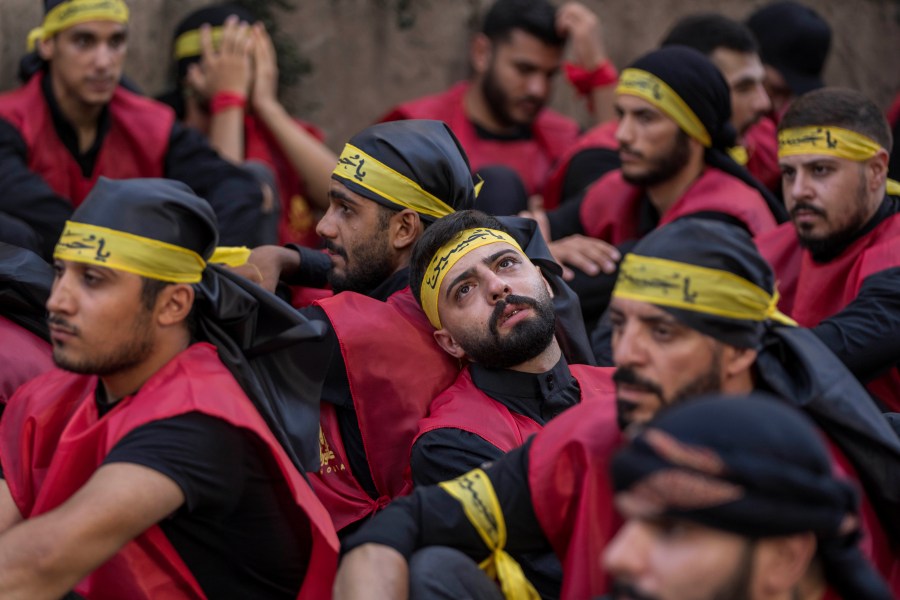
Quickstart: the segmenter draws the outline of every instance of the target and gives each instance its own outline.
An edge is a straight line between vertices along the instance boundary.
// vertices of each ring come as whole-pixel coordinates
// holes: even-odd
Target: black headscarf
[[[325,323],[307,319],[272,294],[216,265],[206,265],[200,284],[195,284],[196,294],[193,317],[196,324],[196,339],[214,344],[220,357],[259,411],[299,470],[317,469],[319,464],[318,428],[321,379],[331,355],[330,342],[324,341]],[[208,203],[198,197],[184,183],[163,179],[110,180],[102,177],[72,217],[70,221],[98,226],[157,240],[196,252],[205,260],[210,259],[218,241],[216,217]]]
[[[610,465],[615,492],[633,494],[654,502],[659,516],[688,520],[753,539],[812,532],[816,535],[825,578],[845,598],[876,600],[892,598],[886,585],[859,550],[860,527],[859,500],[851,484],[833,476],[830,457],[814,426],[799,412],[770,397],[756,394],[743,398],[714,396],[694,401],[663,411],[630,443],[617,454]]]
[[[369,127],[352,137],[348,143],[419,185],[426,191],[455,210],[472,209],[475,199],[475,186],[466,154],[456,137],[444,122],[433,120],[403,120],[377,124]],[[354,192],[391,209],[398,210],[404,208],[370,189],[361,185],[351,177],[342,177],[336,173],[332,176]],[[433,221],[434,217],[418,213],[425,222]]]
[[[34,253],[28,250],[0,242],[0,314],[49,342],[49,333],[46,321],[46,302],[49,297],[54,277],[54,272],[50,265]]]
[[[731,114],[731,99],[728,84],[717,67],[702,53],[686,46],[672,45],[651,52],[641,57],[629,67],[646,71],[656,76],[672,88],[691,109],[707,130],[713,143],[705,151],[705,160],[709,165],[737,178],[758,191],[763,197],[778,223],[787,222],[788,216],[783,204],[763,185],[743,167],[734,161],[726,150],[735,145],[736,133],[730,122]]]

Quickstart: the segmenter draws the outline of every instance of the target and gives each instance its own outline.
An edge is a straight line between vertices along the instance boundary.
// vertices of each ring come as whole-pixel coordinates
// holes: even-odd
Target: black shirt
[[[417,487],[411,495],[394,501],[374,519],[368,521],[356,532],[343,540],[342,551],[345,553],[365,543],[383,544],[395,549],[408,559],[417,549],[428,546],[450,546],[463,552],[479,563],[489,555],[481,537],[469,521],[460,503],[438,486]],[[557,598],[560,592],[561,568],[534,512],[528,478],[530,438],[524,445],[511,451],[496,462],[484,468],[492,483],[506,523],[507,535],[506,550],[525,567],[528,561],[522,557],[543,556],[556,560],[560,579],[548,580],[533,572],[528,573],[528,578],[543,598]]]
[[[221,158],[208,144],[200,133],[175,122],[172,127],[163,167],[164,177],[182,181],[210,203],[218,217],[221,245],[240,245],[253,239],[257,232],[262,198],[261,189],[251,174]],[[34,231],[40,239],[40,248],[46,259],[50,257],[66,220],[71,216],[73,209],[70,200],[56,194],[43,178],[29,169],[28,148],[20,132],[8,121],[0,119],[0,190],[0,212],[15,218]],[[84,154],[80,151],[75,130],[61,112],[51,90],[49,76],[42,79],[42,91],[51,115],[57,135],[84,173],[89,175],[93,172],[99,151],[111,126],[111,119],[107,108],[101,112],[95,143]]]
[[[542,425],[565,410],[580,402],[580,389],[577,381],[571,374],[565,358],[561,357],[552,370],[540,374],[526,373],[509,370],[490,370],[476,363],[469,365],[473,382],[476,387],[511,411],[529,418]],[[433,430],[422,435],[413,447],[411,457],[412,478],[415,485],[430,485],[456,477],[484,463],[500,458],[505,453],[478,435],[459,429],[447,427]]]

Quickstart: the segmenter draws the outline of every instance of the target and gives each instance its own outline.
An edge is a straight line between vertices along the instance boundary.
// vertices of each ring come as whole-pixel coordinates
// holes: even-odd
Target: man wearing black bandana
[[[614,456],[610,470],[617,509],[625,521],[605,551],[603,563],[613,580],[612,600],[757,600],[770,599],[819,600],[825,598],[886,599],[892,596],[853,543],[859,534],[860,508],[857,493],[849,481],[832,473],[829,454],[813,424],[800,413],[764,395],[743,398],[709,397],[663,412]]]
[[[370,590],[383,583],[404,583],[405,559],[427,545],[445,545],[462,551],[479,563],[487,557],[498,563],[509,563],[508,556],[551,546],[564,564],[562,598],[589,598],[606,591],[606,573],[598,567],[601,554],[618,527],[610,489],[600,474],[605,472],[613,452],[620,443],[619,431],[649,421],[660,409],[704,393],[746,394],[756,389],[769,391],[783,401],[802,408],[814,419],[828,440],[836,468],[864,485],[863,531],[866,535],[865,554],[884,575],[892,572],[896,559],[888,541],[898,538],[897,508],[900,504],[900,440],[855,379],[811,332],[786,325],[791,321],[777,311],[774,276],[745,231],[730,225],[702,219],[681,219],[646,236],[623,261],[611,305],[618,408],[582,404],[563,413],[523,446],[507,454],[479,475],[478,470],[450,483],[415,490],[409,499],[401,499],[345,543],[346,560],[339,571],[337,588],[354,598],[353,579]],[[457,496],[465,489],[479,490],[479,498],[497,497],[489,517],[506,536],[489,536],[470,520],[472,513]]]
[[[781,309],[804,326],[813,328],[831,350],[844,361],[888,411],[900,411],[900,294],[900,184],[887,178],[891,133],[879,107],[857,91],[826,88],[805,94],[791,105],[779,126],[779,160],[782,166],[784,197],[793,221],[756,239],[760,251],[774,267],[782,290]]]
[[[605,307],[614,278],[595,275],[613,272],[620,253],[607,247],[633,243],[657,227],[689,214],[742,226],[755,235],[771,229],[787,218],[782,204],[726,152],[735,142],[735,133],[730,124],[731,103],[728,85],[719,69],[708,58],[696,50],[681,46],[668,46],[644,55],[623,72],[617,87],[616,105],[619,118],[616,134],[621,168],[608,173],[588,188],[580,202],[571,202],[547,215],[552,240],[551,249],[559,262],[579,269],[572,284],[582,298],[589,322],[596,319]]]
[[[248,251],[215,252],[218,236],[213,209],[182,183],[160,179],[101,180],[69,220],[54,252],[56,277],[46,306],[56,368],[22,386],[10,401],[0,423],[0,454],[3,470],[0,488],[0,589],[4,597],[58,597],[73,587],[84,598],[323,598],[330,592],[339,544],[330,518],[303,476],[304,468],[316,464],[291,435],[308,438],[307,449],[318,459],[314,442],[319,389],[298,363],[297,347],[306,355],[325,354],[320,328],[265,292],[209,262],[237,263]],[[287,432],[279,413],[283,404],[306,417],[307,430]],[[276,373],[279,358],[290,365],[290,379]],[[266,331],[293,330],[291,341]],[[323,361],[309,358],[313,371],[324,369]]]
[[[101,175],[113,178],[164,177],[183,181],[214,207],[225,244],[253,243],[256,237],[263,191],[250,174],[222,160],[197,133],[179,125],[169,107],[126,90],[120,83],[127,49],[128,8],[122,0],[46,0],[44,25],[31,33],[28,40],[36,45],[36,65],[23,87],[0,97],[0,186],[4,191],[0,206],[0,235],[7,239],[6,229],[33,232],[31,249],[48,258],[68,216],[77,208]]]
[[[360,521],[412,487],[407,472],[413,436],[432,399],[453,382],[460,365],[434,343],[432,327],[409,290],[409,262],[413,246],[430,224],[456,210],[470,208],[477,192],[466,157],[449,128],[439,121],[411,120],[372,125],[352,138],[345,146],[331,179],[330,206],[316,229],[325,242],[326,254],[300,247],[255,249],[252,258],[271,287],[280,275],[290,283],[312,285],[328,280],[336,293],[302,312],[329,322],[338,348],[325,379],[321,417],[320,449],[322,465],[311,481],[340,531]],[[593,361],[572,294],[560,279],[533,222],[515,218],[512,228],[528,254],[541,263],[555,291],[554,307],[564,315],[559,321],[570,324],[560,336],[564,351],[580,363]]]

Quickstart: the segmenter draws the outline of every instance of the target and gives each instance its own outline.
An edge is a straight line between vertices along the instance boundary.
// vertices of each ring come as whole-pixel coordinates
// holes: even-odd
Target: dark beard
[[[151,311],[143,310],[133,329],[133,335],[126,344],[119,347],[115,353],[100,354],[84,358],[79,362],[66,358],[61,350],[54,347],[52,358],[57,367],[78,374],[104,376],[112,375],[129,369],[142,363],[149,356],[153,349],[153,343],[150,328]],[[54,317],[49,317],[48,322],[56,322],[65,326],[64,320]]]
[[[531,122],[522,122],[515,120],[513,116],[508,111],[507,107],[511,100],[507,94],[496,82],[493,60],[481,83],[481,91],[488,108],[495,120],[505,128],[517,127],[524,128],[531,126]]]
[[[628,175],[623,169],[622,176],[625,181],[633,185],[644,187],[656,185],[669,180],[676,176],[688,163],[690,159],[690,150],[689,139],[686,133],[679,128],[671,153],[655,159],[650,170],[640,175]]]
[[[344,248],[339,248],[327,240],[324,244],[326,248],[343,257],[345,262],[345,273],[339,275],[333,267],[328,271],[327,279],[334,293],[349,291],[365,294],[369,293],[376,288],[394,273],[395,269],[386,247],[383,232],[371,237],[368,243],[360,245],[360,250],[354,257],[352,261],[348,258],[348,254]]]
[[[800,246],[808,250],[816,262],[826,262],[834,258],[855,240],[859,232],[865,225],[868,219],[866,201],[866,182],[865,178],[861,173],[855,199],[856,217],[843,229],[823,238],[817,238],[805,235],[799,228],[795,228]],[[804,208],[811,210],[826,218],[827,213],[817,207],[799,204],[792,208],[791,214],[792,218],[794,211]]]
[[[549,346],[555,334],[555,314],[549,294],[545,292],[537,299],[524,296],[511,295],[497,304],[489,321],[489,335],[483,339],[469,338],[465,336],[459,338],[459,342],[468,356],[474,361],[489,369],[507,369],[522,363],[537,356]],[[518,324],[502,339],[498,334],[498,321],[509,304],[528,306],[536,312],[534,316]]]

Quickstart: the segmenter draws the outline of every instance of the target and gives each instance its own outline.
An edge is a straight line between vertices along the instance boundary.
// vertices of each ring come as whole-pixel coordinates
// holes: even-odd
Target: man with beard
[[[773,228],[786,218],[783,205],[725,152],[735,142],[729,123],[731,104],[728,84],[713,62],[694,49],[671,45],[645,55],[623,72],[616,90],[616,107],[619,114],[617,137],[622,167],[605,175],[588,189],[582,199],[547,213],[553,253],[559,262],[576,268],[571,284],[582,300],[586,322],[593,323],[606,307],[614,279],[597,275],[614,272],[621,251],[613,247],[632,243],[657,227],[689,214],[737,224],[756,235]]]
[[[471,80],[457,84],[443,93],[407,102],[391,110],[382,120],[417,118],[438,119],[449,124],[469,156],[473,170],[480,171],[489,166],[504,166],[516,173],[528,195],[541,193],[552,165],[577,138],[580,129],[575,122],[545,107],[567,42],[574,50],[578,64],[566,66],[567,73],[579,91],[587,95],[596,109],[596,117],[602,121],[611,117],[611,85],[616,81],[616,71],[606,56],[597,16],[579,2],[566,2],[557,9],[545,0],[497,0],[486,15],[481,31],[473,39],[470,50]],[[486,193],[510,195],[513,189],[491,190],[492,182],[486,177]]]
[[[460,366],[434,343],[433,328],[409,291],[409,262],[413,245],[433,222],[459,209],[471,208],[476,191],[468,163],[449,127],[437,121],[411,120],[373,125],[352,138],[344,149],[332,176],[329,209],[316,227],[328,251],[324,255],[305,248],[261,247],[250,257],[271,287],[281,275],[291,283],[312,284],[327,279],[336,294],[301,312],[328,322],[338,344],[325,379],[320,421],[321,468],[311,481],[341,531],[365,518],[411,488],[407,470],[412,441],[431,401],[454,381]],[[535,236],[533,223],[519,223],[522,244],[528,251],[541,246],[546,264],[553,263],[539,234]],[[584,362],[592,361],[583,327],[578,321],[581,351],[565,345],[564,350]],[[547,273],[548,280],[557,281],[557,308],[574,299],[557,275]],[[575,308],[567,322],[576,323],[579,317]]]
[[[883,575],[890,574],[897,564],[887,539],[898,539],[897,509],[900,504],[900,440],[854,378],[811,332],[786,325],[791,321],[778,312],[773,273],[745,231],[728,224],[693,218],[677,221],[647,235],[623,261],[612,302],[617,408],[601,403],[577,405],[555,419],[530,440],[484,469],[436,486],[419,488],[407,499],[400,499],[344,544],[345,557],[338,574],[336,598],[397,597],[408,581],[406,560],[427,545],[447,546],[500,573],[504,591],[522,585],[513,559],[551,546],[563,563],[562,599],[592,598],[607,591],[607,577],[599,559],[621,523],[612,506],[612,491],[604,475],[625,428],[629,433],[663,409],[695,395],[717,392],[736,396],[763,389],[810,414],[828,440],[836,469],[865,485],[862,550]]]
[[[783,173],[784,197],[793,221],[757,238],[757,246],[776,271],[783,293],[779,307],[804,326],[813,328],[831,350],[864,382],[875,397],[890,411],[900,411],[900,374],[896,368],[900,357],[900,317],[897,289],[900,284],[900,186],[886,177],[892,138],[887,122],[878,107],[863,95],[853,90],[827,88],[806,94],[791,105],[779,127],[779,158]]]
[[[684,45],[702,52],[718,67],[728,84],[731,95],[731,124],[737,134],[737,145],[728,150],[730,154],[772,191],[780,184],[780,170],[777,163],[774,123],[764,117],[771,105],[763,85],[764,69],[759,57],[757,44],[751,31],[741,23],[716,13],[697,13],[679,20],[662,41],[661,46]],[[545,190],[543,207],[551,209],[568,200],[575,199],[592,183],[606,173],[620,167],[616,135],[617,121],[613,120],[601,124],[586,132],[557,164]]]
[[[771,599],[818,600],[837,596],[862,600],[886,600],[892,596],[851,541],[859,533],[860,509],[858,495],[849,481],[832,473],[829,454],[813,424],[800,413],[762,394],[741,398],[713,396],[663,412],[614,456],[610,469],[616,507],[625,521],[604,553],[603,566],[613,579],[611,600],[767,600]]]
[[[278,392],[270,388],[263,393],[242,348],[257,348],[256,356],[273,353],[256,345],[265,340],[229,336],[226,328],[253,312],[260,320],[240,322],[241,329],[296,327],[292,345],[320,336],[317,328],[286,306],[276,314],[262,305],[276,299],[212,266],[218,235],[213,209],[182,183],[161,179],[100,180],[67,224],[54,253],[56,274],[47,304],[55,369],[22,386],[8,404],[0,428],[0,457],[3,469],[0,490],[0,589],[5,598],[58,598],[72,588],[84,598],[323,598],[330,592],[339,544],[328,514],[311,489],[278,421],[270,421],[265,408]],[[311,384],[303,395],[287,398],[292,410],[315,414],[318,390]],[[221,313],[216,299],[241,306],[237,317]],[[304,379],[303,367],[295,365],[291,376]]]
[[[65,222],[102,175],[115,179],[161,177],[183,181],[215,209],[223,242],[231,244],[250,244],[256,239],[262,201],[262,189],[250,174],[220,158],[197,133],[176,123],[174,113],[164,105],[126,90],[120,83],[127,50],[129,10],[122,0],[46,0],[43,26],[33,32],[41,65],[22,87],[0,97],[0,189],[4,190],[0,205],[0,228],[7,221],[17,222],[19,230],[34,231],[37,252],[48,260]]]

